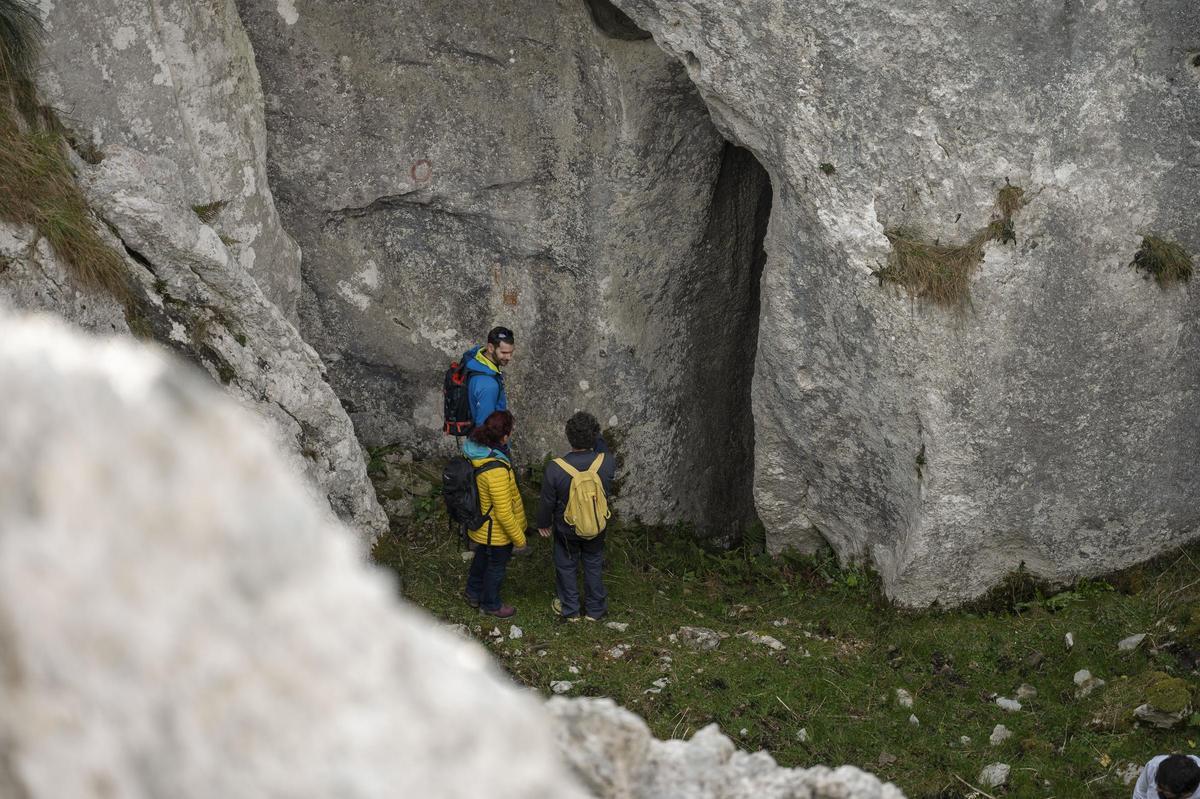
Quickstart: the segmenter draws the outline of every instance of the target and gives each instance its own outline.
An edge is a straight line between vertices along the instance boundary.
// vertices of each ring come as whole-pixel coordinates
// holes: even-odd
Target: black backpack
[[[454,361],[444,375],[444,433],[448,435],[463,436],[468,435],[474,426],[468,387],[470,374],[466,371],[465,356],[462,363]]]
[[[479,474],[500,467],[511,469],[509,465],[501,460],[490,461],[477,468],[464,455],[458,455],[450,459],[443,471],[442,482],[442,492],[451,526],[457,524],[461,533],[465,536],[466,531],[478,529],[486,523],[489,525],[489,544],[490,546],[490,507],[486,513],[480,509],[480,499],[476,479]]]

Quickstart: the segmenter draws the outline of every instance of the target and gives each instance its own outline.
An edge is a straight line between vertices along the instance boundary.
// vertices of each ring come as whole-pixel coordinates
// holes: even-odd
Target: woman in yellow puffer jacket
[[[500,602],[500,591],[512,552],[523,552],[526,547],[525,531],[527,524],[523,502],[518,489],[509,457],[504,451],[513,429],[513,415],[505,410],[492,412],[483,423],[472,430],[464,447],[464,454],[476,469],[476,483],[480,499],[480,512],[490,520],[476,530],[469,531],[469,537],[476,545],[463,598],[473,607],[477,607],[484,613],[501,618],[508,618],[516,613],[515,608]],[[501,464],[483,469],[489,463]]]

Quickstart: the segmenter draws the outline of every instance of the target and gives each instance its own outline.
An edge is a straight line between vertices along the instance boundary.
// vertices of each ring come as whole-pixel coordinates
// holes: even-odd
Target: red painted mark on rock
[[[432,163],[427,159],[420,159],[413,163],[410,169],[410,176],[415,183],[424,183],[429,181],[432,176]]]

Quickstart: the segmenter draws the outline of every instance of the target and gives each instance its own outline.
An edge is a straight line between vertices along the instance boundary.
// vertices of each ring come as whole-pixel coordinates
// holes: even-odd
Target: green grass
[[[1160,288],[1165,288],[1175,283],[1189,281],[1193,271],[1193,265],[1191,257],[1181,245],[1156,235],[1144,235],[1140,248],[1134,257],[1132,265],[1153,277]]]
[[[1174,637],[1167,625],[1177,624],[1183,637],[1199,596],[1193,582],[1200,550],[1193,549],[1137,570],[1137,580],[1086,581],[1050,596],[1019,579],[975,610],[921,614],[897,611],[882,598],[878,580],[868,572],[840,569],[832,557],[771,559],[742,552],[710,553],[677,531],[616,523],[609,535],[606,576],[611,612],[607,620],[629,623],[624,634],[595,623],[559,624],[547,608],[553,596],[553,572],[547,542],[534,540],[529,555],[511,562],[502,596],[519,610],[510,624],[477,614],[459,599],[467,567],[435,501],[426,503],[412,519],[395,521],[392,535],[378,542],[375,560],[402,574],[405,596],[447,623],[465,623],[517,682],[548,694],[551,680],[575,681],[571,695],[607,696],[642,715],[660,738],[686,738],[713,721],[747,750],[766,749],[784,766],[856,764],[898,784],[910,798],[965,796],[983,766],[999,760],[1012,766],[1009,788],[990,792],[998,796],[1127,797],[1131,791],[1117,777],[1118,768],[1170,750],[1194,750],[1200,729],[1161,731],[1090,722],[1103,712],[1124,720],[1130,705],[1144,700],[1145,675],[1158,670],[1183,679],[1194,691],[1196,679],[1172,655],[1150,649]],[[683,625],[704,626],[729,635],[715,652],[695,653],[668,638]],[[991,693],[1012,697],[1023,682],[1039,691],[1019,713],[1006,713],[988,699]],[[1076,701],[1073,674],[1084,667],[1110,684]],[[744,630],[774,636],[787,647],[782,653],[735,636]],[[1151,634],[1136,651],[1119,654],[1116,641],[1137,631]],[[1012,739],[992,747],[987,738],[999,722],[1013,731]],[[906,688],[916,699],[911,711],[895,704],[896,688]],[[663,675],[671,680],[660,694],[644,693]],[[373,464],[375,477],[391,468],[377,454]],[[631,647],[622,658],[608,654],[618,643]],[[506,637],[513,622],[525,632],[519,640]],[[1066,652],[1063,635],[1072,631],[1076,646]],[[1145,587],[1136,594],[1116,590],[1136,583]],[[505,635],[496,642],[487,634],[496,627]],[[811,736],[806,744],[796,737],[801,727]],[[896,760],[880,766],[884,753]]]
[[[65,129],[52,110],[38,103],[32,77],[41,43],[42,30],[36,14],[27,3],[0,0],[0,218],[16,224],[32,225],[40,237],[44,237],[78,282],[87,288],[104,290],[129,307],[130,289],[122,256],[107,244],[97,231],[97,222],[78,187],[67,155],[68,145]]]

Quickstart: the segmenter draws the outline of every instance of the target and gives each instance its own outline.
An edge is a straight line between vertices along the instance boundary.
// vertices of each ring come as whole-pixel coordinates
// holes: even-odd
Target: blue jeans
[[[505,577],[507,564],[512,554],[513,544],[487,546],[481,543],[476,548],[467,579],[466,594],[470,599],[479,601],[481,609],[491,611],[499,609],[502,605],[500,598],[500,590]]]
[[[587,615],[598,619],[607,613],[607,595],[602,576],[605,532],[590,540],[579,539],[574,533],[564,533],[556,528],[554,535],[553,557],[556,574],[556,591],[562,607],[562,615],[568,617],[580,614],[580,600],[577,585],[577,559],[582,566],[584,590],[584,607]]]

